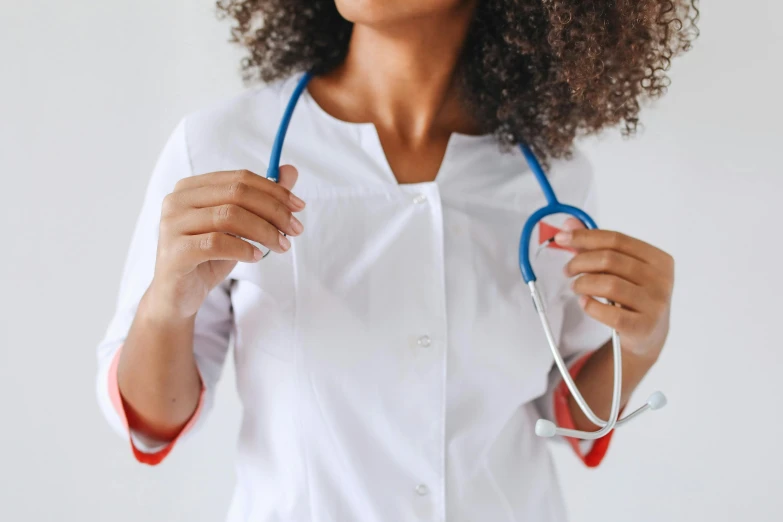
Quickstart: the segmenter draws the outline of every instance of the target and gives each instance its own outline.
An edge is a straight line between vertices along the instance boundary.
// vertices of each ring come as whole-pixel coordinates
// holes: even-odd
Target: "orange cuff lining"
[[[579,443],[579,439],[568,437],[563,437],[571,446],[574,451],[586,466],[593,468],[598,466],[604,458],[608,450],[614,431],[614,429],[602,438],[595,440],[591,449],[587,454],[582,453]],[[554,391],[553,397],[554,401],[554,412],[557,425],[564,428],[571,429],[575,429],[574,421],[570,411],[569,402],[570,392],[565,382],[562,380]],[[579,359],[569,370],[570,375],[575,379],[588,359],[594,354],[591,352]]]
[[[109,369],[108,378],[108,387],[109,397],[114,408],[129,435],[130,444],[134,455],[138,462],[150,465],[156,465],[163,461],[173,448],[178,440],[193,427],[201,412],[203,406],[205,395],[205,388],[202,383],[202,387],[198,403],[195,411],[188,422],[176,437],[163,448],[156,452],[152,453],[146,453],[136,448],[130,436],[130,430],[128,425],[127,416],[123,404],[119,389],[117,375],[118,364],[122,346],[119,347],[113,358]]]

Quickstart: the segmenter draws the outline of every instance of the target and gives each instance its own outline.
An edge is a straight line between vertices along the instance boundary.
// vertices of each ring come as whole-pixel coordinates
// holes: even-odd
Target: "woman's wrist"
[[[644,375],[656,363],[661,352],[661,349],[649,350],[643,350],[627,349],[623,344],[623,339],[621,335],[620,341],[621,349],[621,354],[624,375],[640,374]],[[605,343],[601,348],[594,353],[591,359],[598,360],[604,360],[608,367],[613,367],[614,361],[612,340]]]
[[[622,352],[623,367],[625,372],[629,371],[643,375],[647,373],[657,361],[661,351],[660,349],[641,352],[632,351],[623,349]]]
[[[140,302],[137,316],[147,325],[168,329],[186,328],[192,326],[196,314],[183,314],[178,303],[178,297],[181,293],[169,285],[153,280]]]

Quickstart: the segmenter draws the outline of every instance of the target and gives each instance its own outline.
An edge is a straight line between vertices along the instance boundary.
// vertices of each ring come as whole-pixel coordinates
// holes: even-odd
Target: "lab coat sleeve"
[[[569,281],[565,278],[552,305],[560,307],[562,311],[562,320],[558,334],[560,352],[574,378],[595,350],[604,345],[611,337],[611,329],[586,315],[578,303],[578,296],[571,290]],[[542,417],[554,422],[560,427],[575,428],[568,405],[570,393],[554,363],[549,374],[547,392],[536,400],[536,408]],[[606,453],[613,431],[606,436],[594,442],[567,438],[558,438],[566,441],[572,447],[579,458],[589,467],[596,467]],[[597,220],[597,203],[594,184],[591,180],[581,202],[573,202]]]
[[[116,373],[119,354],[133,320],[140,301],[152,279],[155,265],[161,207],[164,197],[171,192],[179,179],[192,175],[186,136],[186,120],[183,120],[174,131],[159,158],[147,187],[141,211],[137,220],[124,266],[114,312],[103,338],[97,348],[98,371],[97,376],[97,394],[100,407],[111,426],[124,437],[129,439],[135,457],[142,463],[157,464],[170,452],[177,440],[192,432],[203,420],[213,401],[215,386],[219,378],[228,349],[233,324],[228,280],[215,288],[210,293],[196,316],[194,334],[194,354],[202,381],[202,391],[197,409],[187,425],[174,441],[155,441],[129,430],[117,384]]]

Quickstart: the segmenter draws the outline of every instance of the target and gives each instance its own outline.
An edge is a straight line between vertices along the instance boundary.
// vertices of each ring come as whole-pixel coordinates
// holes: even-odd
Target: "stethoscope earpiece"
[[[550,438],[555,436],[557,431],[556,425],[551,421],[544,419],[538,419],[535,426],[535,432],[537,436],[541,437]]]
[[[656,391],[651,394],[647,400],[647,404],[651,410],[657,410],[662,408],[667,405],[667,399],[665,395],[660,391]]]

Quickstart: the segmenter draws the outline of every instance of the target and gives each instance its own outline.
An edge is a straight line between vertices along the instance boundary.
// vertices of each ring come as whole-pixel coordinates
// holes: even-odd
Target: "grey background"
[[[215,22],[212,1],[117,0],[110,2],[6,1],[0,11],[0,157],[2,230],[0,234],[0,427],[0,521],[222,520],[234,485],[232,462],[240,412],[231,367],[226,367],[215,409],[206,428],[155,469],[134,463],[127,442],[114,435],[100,416],[94,396],[95,348],[111,315],[125,253],[153,163],[167,136],[182,115],[242,90],[238,72],[239,51],[227,45],[227,25]],[[671,93],[644,114],[645,132],[630,142],[612,133],[584,144],[598,172],[602,225],[639,236],[671,252],[677,260],[677,281],[672,332],[667,350],[634,399],[658,387],[669,394],[670,406],[619,431],[604,465],[587,471],[563,447],[554,449],[573,522],[778,520],[783,507],[782,422],[776,384],[781,371],[781,243],[779,206],[782,193],[780,107],[783,4],[777,2],[713,0],[703,3],[702,36],[692,54],[675,63]]]

